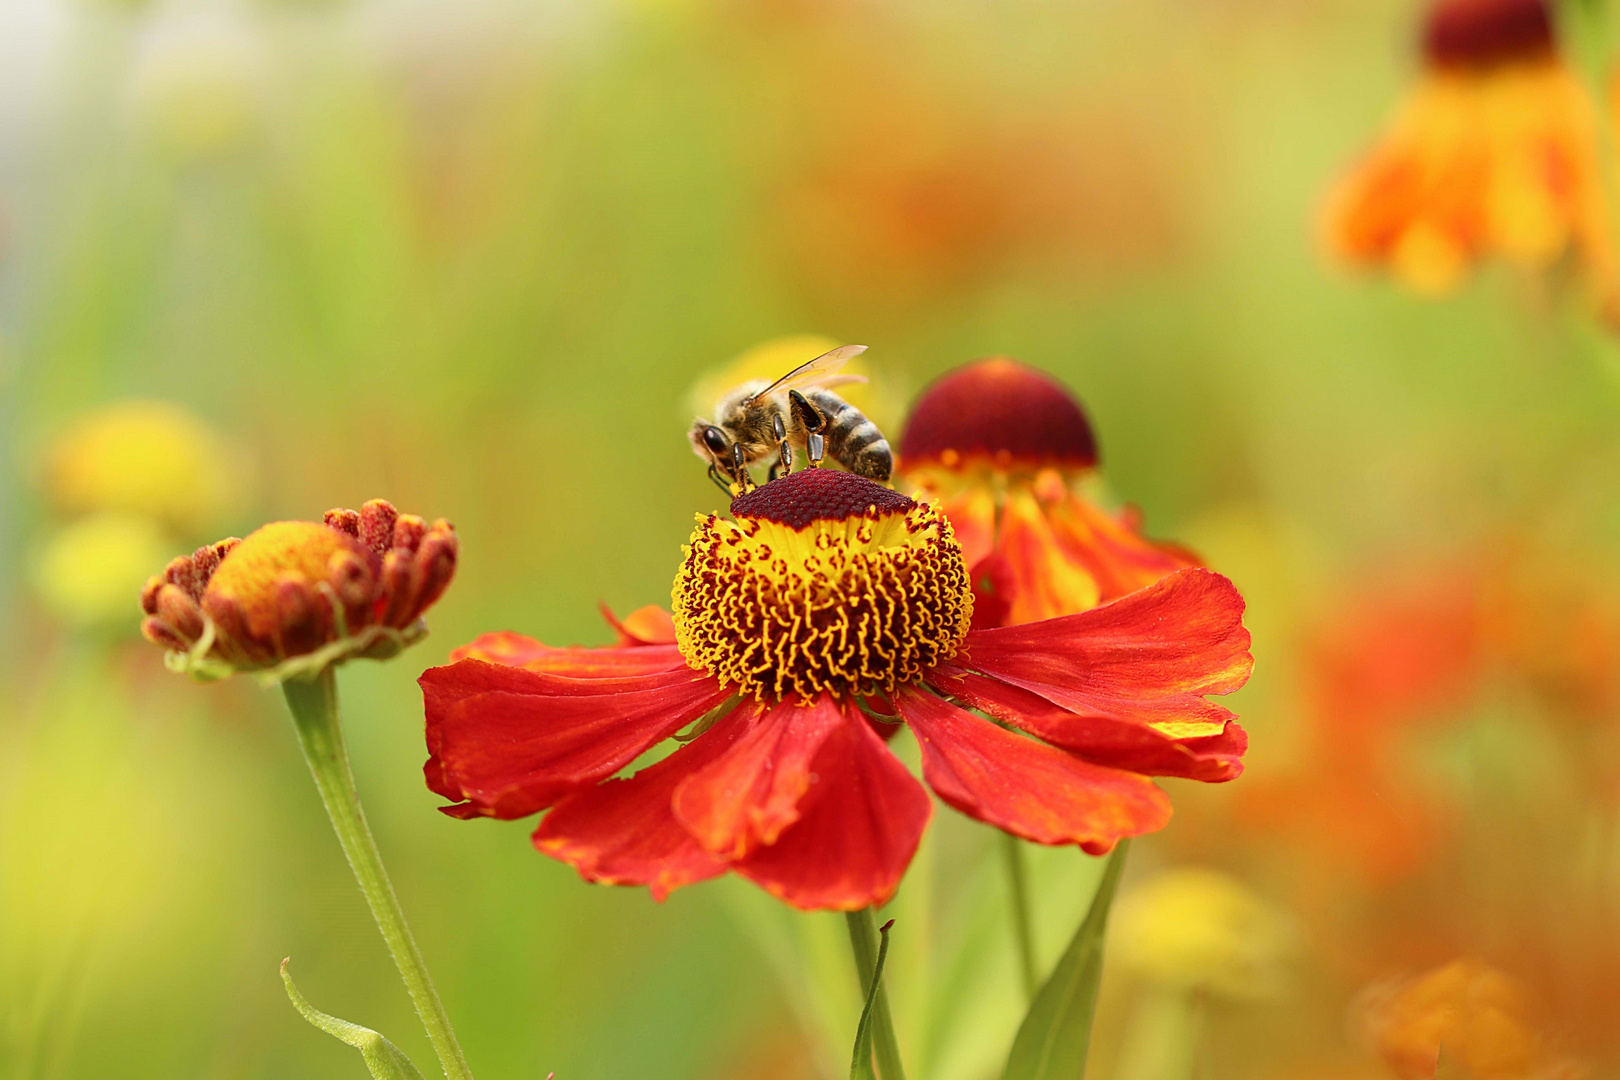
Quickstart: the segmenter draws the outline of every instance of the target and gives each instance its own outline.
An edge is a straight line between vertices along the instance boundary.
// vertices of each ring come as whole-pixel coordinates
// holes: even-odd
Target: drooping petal
[[[489,663],[541,672],[550,672],[578,679],[623,677],[681,668],[686,665],[674,645],[644,645],[612,647],[553,647],[509,630],[483,634],[472,642],[451,651],[450,660],[476,659]]]
[[[793,699],[766,709],[752,709],[747,719],[748,729],[726,753],[689,777],[674,793],[674,813],[704,848],[728,859],[740,858],[759,847],[771,845],[800,815],[799,805],[812,783],[811,765],[824,741],[844,720],[843,711],[831,695],[824,694],[807,707]]]
[[[899,693],[899,707],[922,747],[924,777],[941,798],[963,813],[1027,840],[1049,845],[1076,844],[1096,855],[1107,851],[1121,838],[1158,830],[1168,822],[1172,810],[1167,796],[1150,780],[1136,773],[1092,764],[1064,751],[1008,731],[928,693],[908,688]]]
[[[542,821],[532,837],[538,851],[574,866],[584,880],[606,884],[649,886],[654,899],[661,902],[673,889],[717,876],[728,869],[728,863],[706,851],[677,819],[672,810],[673,793],[686,780],[729,750],[748,729],[752,720],[746,706],[724,716],[694,741],[629,778],[611,779],[563,798]]]
[[[624,678],[576,679],[468,659],[426,671],[419,680],[424,692],[429,761],[423,770],[431,789],[447,798],[470,804],[477,814],[510,819],[538,812],[568,792],[613,774],[651,746],[681,729],[723,702],[731,691],[705,674],[685,669]]]
[[[1247,734],[1235,721],[1229,721],[1218,735],[1175,738],[1138,721],[1099,715],[1081,715],[1064,709],[1033,692],[950,665],[941,665],[928,675],[928,685],[995,718],[1095,763],[1154,776],[1171,776],[1210,782],[1230,781],[1242,773]]]
[[[800,819],[780,835],[776,842],[733,864],[734,869],[785,902],[802,909],[853,910],[886,902],[893,894],[920,841],[933,806],[926,792],[852,706],[844,707],[841,722],[828,734],[813,762],[813,783],[800,804]]]
[[[1019,489],[1009,493],[1003,513],[1002,527],[997,549],[1012,572],[1011,606],[1007,623],[1029,623],[1084,611],[1096,605],[1099,600],[1098,582],[1087,568],[1061,546],[1040,504],[1030,491]]]
[[[1144,587],[1177,570],[1198,565],[1200,560],[1192,553],[1175,545],[1155,541],[1143,536],[1130,510],[1118,517],[1081,496],[1065,491],[1062,497],[1046,507],[1047,516],[1058,542],[1068,556],[1085,569],[1095,581],[1100,600],[1107,602]]]
[[[971,631],[954,662],[1006,683],[1027,689],[1075,713],[1143,722],[1174,738],[1215,736],[1223,733],[1233,714],[1202,695],[1228,693],[1244,685],[1252,668],[1249,633],[1242,624],[1243,599],[1229,580],[1211,571],[1196,568],[1180,571],[1123,598],[1085,612],[1037,623]]]

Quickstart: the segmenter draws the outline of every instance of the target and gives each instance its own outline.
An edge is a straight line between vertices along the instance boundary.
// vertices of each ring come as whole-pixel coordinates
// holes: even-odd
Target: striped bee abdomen
[[[804,396],[825,418],[826,426],[823,433],[828,454],[852,472],[879,482],[887,482],[892,472],[892,451],[886,438],[874,423],[835,393],[822,389],[811,389]]]

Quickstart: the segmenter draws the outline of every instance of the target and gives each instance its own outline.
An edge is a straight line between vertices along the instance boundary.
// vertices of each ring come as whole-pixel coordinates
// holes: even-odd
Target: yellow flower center
[[[333,558],[363,560],[364,551],[359,542],[345,533],[321,523],[286,520],[265,525],[241,541],[221,563],[208,585],[203,607],[209,608],[209,598],[231,597],[240,605],[253,635],[269,639],[279,624],[278,585],[290,576],[312,585],[329,579]]]
[[[856,475],[828,470],[806,470],[779,479],[733,501],[734,521],[700,516],[672,592],[677,643],[687,662],[760,699],[893,690],[954,656],[971,622],[972,596],[968,575],[949,524],[936,510]]]

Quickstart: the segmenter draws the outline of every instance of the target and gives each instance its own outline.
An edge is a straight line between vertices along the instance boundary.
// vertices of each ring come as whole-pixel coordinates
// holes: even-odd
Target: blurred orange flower
[[[1329,194],[1324,220],[1327,244],[1336,256],[1351,263],[1383,267],[1419,293],[1439,294],[1458,286],[1472,265],[1491,254],[1536,271],[1573,252],[1584,265],[1592,287],[1606,309],[1616,301],[1616,265],[1599,164],[1596,108],[1592,97],[1559,56],[1551,13],[1544,0],[1441,0],[1431,9],[1424,31],[1424,71],[1383,137]]]
[[[1053,378],[1006,357],[975,361],[944,376],[927,389],[912,410],[900,442],[900,469],[907,483],[939,499],[956,532],[974,581],[976,627],[1018,624],[1080,612],[1150,584],[1175,570],[1198,565],[1199,559],[1183,549],[1143,538],[1135,513],[1112,514],[1083,494],[1079,485],[1094,473],[1098,458],[1094,436],[1079,403]]]
[[[1402,1080],[1429,1080],[1441,1074],[1469,1076],[1479,1080],[1550,1080],[1583,1076],[1581,1066],[1553,1052],[1533,1022],[1525,990],[1509,977],[1477,960],[1461,959],[1403,983],[1374,988],[1363,997],[1360,1018],[1371,1043],[1392,1072]]]

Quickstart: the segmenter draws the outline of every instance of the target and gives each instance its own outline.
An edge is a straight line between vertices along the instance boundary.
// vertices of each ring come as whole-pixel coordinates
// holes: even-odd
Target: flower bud
[[[329,510],[322,523],[295,521],[269,523],[242,540],[229,539],[174,560],[142,590],[143,635],[171,650],[171,666],[204,678],[220,678],[240,670],[261,671],[268,682],[307,675],[353,656],[387,658],[426,634],[421,614],[441,595],[453,575],[459,546],[452,526],[441,518],[430,525],[415,515],[401,515],[386,501],[372,500],[359,511]]]

